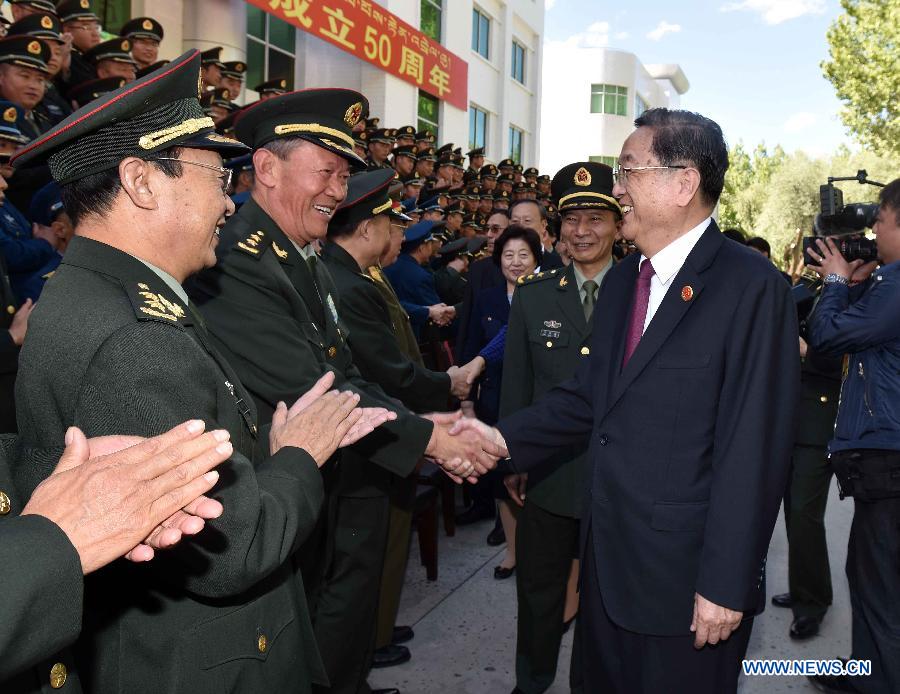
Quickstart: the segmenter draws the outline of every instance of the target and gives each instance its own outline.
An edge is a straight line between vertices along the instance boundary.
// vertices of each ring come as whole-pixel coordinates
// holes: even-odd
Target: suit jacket
[[[567,268],[541,272],[517,286],[511,305],[503,364],[500,415],[504,417],[529,406],[556,385],[572,377],[581,363],[588,358],[592,323],[586,322],[573,264]],[[527,488],[527,501],[557,515],[579,518],[582,513],[586,444],[576,444],[559,448],[549,461],[529,473]],[[607,314],[607,307],[597,304],[595,310]]]
[[[409,315],[414,330],[419,337],[422,331],[428,322],[428,307],[442,302],[436,292],[434,273],[421,266],[409,253],[401,253],[395,262],[384,270],[392,285],[402,305]]]
[[[466,342],[460,347],[464,362],[470,361],[493,339],[508,322],[510,309],[505,282],[503,285],[484,290],[476,297],[470,319]],[[478,395],[474,398],[476,413],[480,419],[489,423],[495,423],[499,417],[500,401],[500,393],[503,365],[501,361],[488,363],[478,382]]]
[[[349,389],[361,394],[360,407],[386,407],[398,412],[397,420],[387,423],[355,445],[353,449],[362,458],[402,477],[408,476],[426,448],[434,425],[414,415],[360,375],[347,341],[351,331],[338,312],[340,296],[324,263],[317,259],[314,271],[276,224],[251,197],[229,221],[221,234],[218,265],[197,275],[191,288],[192,296],[200,308],[216,346],[234,367],[259,407],[261,421],[268,423],[278,401],[293,403],[329,369],[336,374],[334,388]],[[366,472],[357,465],[329,466],[325,473],[328,490],[343,495],[379,495],[383,492],[371,486]]]
[[[564,268],[565,266],[560,255],[554,249],[548,250],[550,251],[544,250],[541,258],[539,261],[539,266],[541,271]]]
[[[49,689],[51,668],[66,667],[66,692],[81,692],[81,687],[70,650],[57,652],[75,642],[81,628],[83,578],[79,555],[67,537],[58,526],[44,517],[36,515],[19,516],[26,502],[14,489],[10,463],[15,452],[16,437],[3,435],[0,439],[0,491],[5,497],[0,497],[0,565],[6,567],[0,613],[4,626],[0,633],[0,691],[10,694],[41,691],[41,685]]]
[[[456,340],[456,363],[460,365],[466,363],[462,358],[462,346],[466,342],[471,312],[475,296],[485,288],[505,285],[505,280],[500,269],[491,256],[472,263],[468,269],[465,291],[461,307],[457,314],[458,330]]]
[[[349,329],[348,340],[354,360],[364,378],[381,386],[387,395],[398,399],[413,411],[426,412],[446,409],[450,393],[450,378],[446,372],[431,371],[419,362],[411,359],[401,350],[397,336],[402,328],[394,323],[387,300],[375,279],[362,272],[353,257],[337,244],[330,242],[323,249],[322,256],[339,292],[339,313]]]
[[[311,681],[324,681],[301,582],[295,577],[291,556],[313,530],[323,498],[322,478],[313,459],[300,448],[286,447],[269,457],[255,456],[258,433],[252,400],[231,368],[214,349],[192,306],[185,306],[159,276],[140,261],[106,244],[76,236],[30,319],[28,337],[22,349],[16,391],[22,452],[15,464],[16,483],[24,499],[56,466],[67,426],[78,425],[88,437],[108,434],[156,435],[190,418],[204,419],[208,428],[229,430],[235,453],[218,468],[220,479],[212,493],[226,509],[220,518],[207,522],[204,531],[142,565],[119,560],[85,578],[84,626],[75,651],[84,688],[100,692],[220,691],[224,689],[309,692]]]
[[[589,357],[574,378],[555,388],[534,405],[499,423],[517,470],[531,470],[562,445],[589,444],[590,479],[582,525],[582,548],[594,552],[603,603],[614,623],[634,632],[659,635],[688,635],[695,591],[717,604],[752,615],[764,609],[764,561],[788,474],[799,373],[796,312],[788,287],[768,260],[723,237],[712,222],[686,259],[626,367],[622,369],[624,343],[638,269],[639,254],[630,255],[609,272],[596,302],[607,309],[594,315],[595,322],[603,319],[606,329],[593,329]]]

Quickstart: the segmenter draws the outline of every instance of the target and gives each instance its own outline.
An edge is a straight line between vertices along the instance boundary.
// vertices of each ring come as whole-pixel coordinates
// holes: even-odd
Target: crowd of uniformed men
[[[589,350],[590,318],[599,285],[612,262],[621,209],[612,195],[612,169],[580,161],[550,177],[511,160],[486,163],[483,146],[466,151],[413,126],[382,128],[363,95],[344,89],[289,91],[287,76],[252,86],[261,100],[238,107],[247,65],[220,61],[221,47],[160,61],[163,26],[151,17],[134,18],[106,41],[90,0],[10,0],[12,21],[0,43],[0,248],[4,315],[2,432],[16,432],[0,471],[0,557],[22,577],[4,597],[0,661],[1,691],[279,691],[366,692],[368,669],[408,661],[411,628],[395,625],[419,480],[444,473],[476,484],[461,523],[501,514],[489,543],[509,542],[497,579],[518,573],[517,689],[543,692],[553,680],[561,637],[575,612],[581,451],[564,451],[559,465],[544,478],[492,477],[498,453],[472,434],[450,435],[459,408],[492,424],[572,374]],[[52,483],[79,491],[77,472],[106,452],[106,475],[93,478],[111,499],[130,477],[111,464],[121,437],[154,437],[188,419],[202,419],[211,435],[174,428],[138,462],[161,476],[160,448],[176,446],[164,464],[188,466],[157,495],[169,499],[165,514],[145,498],[131,501],[157,511],[119,534],[111,521],[84,543],[68,518]],[[164,495],[224,460],[216,488],[211,480]],[[105,509],[129,518],[126,500]],[[225,455],[207,450],[227,438]],[[40,514],[57,524],[34,525]]]

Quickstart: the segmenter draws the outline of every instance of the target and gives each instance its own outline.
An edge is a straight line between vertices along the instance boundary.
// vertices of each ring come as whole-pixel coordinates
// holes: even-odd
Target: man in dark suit
[[[772,265],[757,253],[725,240],[710,217],[724,184],[728,153],[720,128],[709,119],[689,112],[652,108],[635,121],[637,129],[623,144],[614,192],[624,212],[622,234],[640,249],[611,270],[598,297],[607,328],[593,331],[589,357],[574,378],[552,390],[536,404],[501,421],[493,432],[471,419],[458,423],[457,429],[474,428],[506,444],[517,472],[530,471],[566,445],[589,445],[590,478],[581,531],[582,562],[581,599],[577,637],[583,648],[584,691],[629,693],[674,692],[735,692],[754,617],[764,608],[764,570],[766,554],[788,472],[799,377],[796,311],[788,288]]]
[[[621,218],[621,209],[612,194],[613,180],[611,167],[598,163],[580,162],[563,167],[553,179],[553,194],[562,216],[562,232],[572,249],[573,261],[565,270],[551,270],[521,281],[512,299],[504,357],[500,413],[503,418],[530,405],[556,385],[572,377],[590,353],[592,318],[599,289],[612,265],[612,250]],[[541,694],[553,683],[563,633],[567,588],[573,562],[577,557],[586,446],[561,447],[552,460],[530,474],[508,476],[504,481],[514,502],[520,505],[516,534],[518,616],[516,655],[516,691],[526,694]],[[610,307],[602,306],[596,310],[607,316]],[[573,661],[572,674],[577,674],[578,664]]]

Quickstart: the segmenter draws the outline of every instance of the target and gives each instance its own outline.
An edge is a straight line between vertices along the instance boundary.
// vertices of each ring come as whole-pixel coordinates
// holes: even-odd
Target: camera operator
[[[865,677],[819,676],[810,678],[815,685],[834,691],[900,692],[900,485],[900,275],[900,178],[882,188],[874,229],[881,264],[845,261],[832,238],[818,239],[810,254],[816,264],[809,266],[825,279],[822,295],[810,321],[810,346],[825,353],[849,355],[833,437],[829,444],[829,456],[843,496],[854,496],[855,506],[846,567],[852,607],[852,659],[872,660],[872,675]]]

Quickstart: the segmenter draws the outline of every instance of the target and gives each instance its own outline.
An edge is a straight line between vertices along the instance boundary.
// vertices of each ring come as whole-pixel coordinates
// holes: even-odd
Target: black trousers
[[[872,660],[872,673],[869,677],[852,677],[852,683],[859,691],[868,694],[895,694],[900,691],[900,497],[870,502],[856,501],[849,542],[846,569],[850,592],[852,612],[852,659]]]
[[[698,650],[693,647],[693,635],[664,637],[636,633],[621,628],[609,618],[600,593],[591,542],[587,542],[587,555],[582,560],[580,609],[576,627],[576,639],[580,641],[584,692],[594,694],[734,694],[737,689],[738,678],[752,630],[752,618],[745,619],[737,630],[724,642]],[[599,570],[615,570],[615,567],[604,567]]]
[[[580,520],[551,513],[526,500],[518,516],[516,535],[516,579],[518,603],[516,658],[516,686],[526,694],[540,694],[549,688],[555,677],[562,634],[567,583],[573,558],[577,558]]]
[[[823,447],[795,445],[793,450],[791,476],[784,500],[785,523],[788,541],[789,590],[793,600],[792,608],[795,618],[806,616],[823,617],[832,603],[833,596],[824,518],[832,474],[832,469]]]

